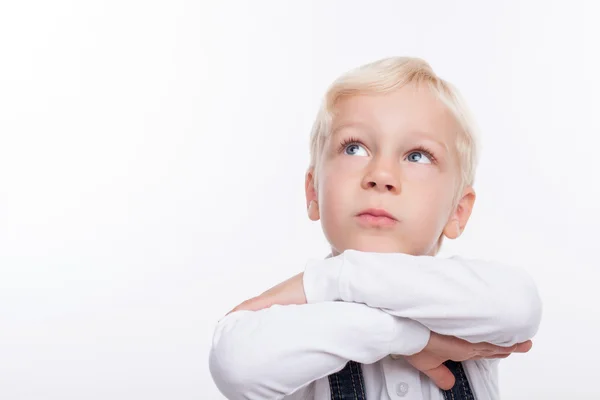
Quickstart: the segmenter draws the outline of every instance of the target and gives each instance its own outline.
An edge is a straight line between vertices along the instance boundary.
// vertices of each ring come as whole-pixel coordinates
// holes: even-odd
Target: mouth
[[[395,217],[386,211],[382,209],[367,209],[357,214],[356,217],[361,225],[368,227],[390,227],[395,225],[398,221]]]

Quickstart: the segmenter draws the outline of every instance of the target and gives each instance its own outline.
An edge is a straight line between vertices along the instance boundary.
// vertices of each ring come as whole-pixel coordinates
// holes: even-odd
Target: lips
[[[395,217],[385,210],[381,209],[367,209],[357,214],[356,217],[361,225],[367,227],[391,227],[395,225],[398,221]]]
[[[358,215],[371,215],[377,217],[386,217],[390,219],[396,220],[397,219],[385,210],[383,209],[368,209],[359,213]]]

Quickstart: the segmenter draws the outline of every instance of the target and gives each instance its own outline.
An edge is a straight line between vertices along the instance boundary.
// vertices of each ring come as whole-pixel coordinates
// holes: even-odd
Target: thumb
[[[451,371],[443,364],[435,368],[429,370],[423,371],[440,389],[445,390],[449,390],[454,386],[455,382],[455,378]]]

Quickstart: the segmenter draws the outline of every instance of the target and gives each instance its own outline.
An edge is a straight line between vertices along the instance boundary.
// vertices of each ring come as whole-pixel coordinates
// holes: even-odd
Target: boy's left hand
[[[304,290],[303,279],[303,272],[271,288],[260,295],[244,301],[226,314],[241,310],[256,311],[270,307],[276,304],[281,305],[306,304],[307,302]]]

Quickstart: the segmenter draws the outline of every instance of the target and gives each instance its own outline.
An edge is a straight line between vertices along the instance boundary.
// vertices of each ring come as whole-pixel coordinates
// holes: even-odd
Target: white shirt
[[[390,355],[413,355],[426,347],[431,331],[460,338],[472,342],[486,342],[507,347],[531,339],[536,334],[541,320],[542,306],[536,286],[530,276],[523,270],[495,263],[465,259],[460,257],[442,258],[394,253],[370,253],[348,250],[341,255],[323,260],[310,260],[304,268],[304,287],[308,305],[277,305],[258,311],[237,311],[226,316],[217,323],[209,358],[209,365],[212,377],[220,391],[230,400],[310,400],[330,400],[328,376],[342,369],[349,359],[362,363],[367,400],[391,399],[404,400],[443,400],[442,392],[427,377],[411,366],[401,357]],[[475,397],[479,400],[499,400],[497,365],[500,359],[466,360],[463,365]]]

